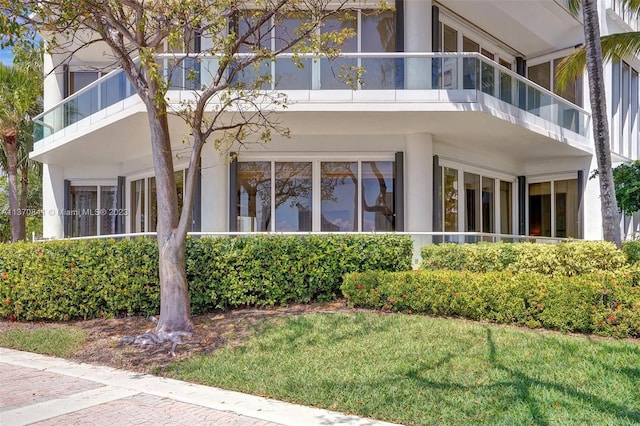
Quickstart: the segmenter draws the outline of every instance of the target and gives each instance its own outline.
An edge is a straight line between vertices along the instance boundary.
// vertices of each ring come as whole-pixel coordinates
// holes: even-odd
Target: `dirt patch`
[[[165,368],[174,361],[200,354],[207,354],[223,346],[236,345],[267,318],[301,315],[310,313],[352,311],[346,308],[344,301],[319,303],[262,309],[244,309],[194,316],[195,333],[190,340],[195,343],[178,345],[173,356],[168,355],[172,344],[144,347],[120,344],[120,339],[126,336],[137,336],[153,329],[156,325],[147,317],[134,317],[107,319],[97,319],[64,323],[31,322],[27,323],[0,321],[0,332],[13,328],[35,329],[42,327],[58,327],[69,325],[85,330],[87,334],[87,339],[84,345],[70,358],[75,361],[108,366],[143,373],[152,373]]]

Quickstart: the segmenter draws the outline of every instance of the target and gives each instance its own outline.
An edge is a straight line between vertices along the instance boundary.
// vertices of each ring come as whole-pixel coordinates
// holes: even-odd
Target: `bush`
[[[578,276],[546,275],[528,272],[516,274],[508,271],[497,271],[484,273],[439,270],[435,271],[383,272],[352,273],[346,276],[342,286],[342,291],[350,306],[354,306],[403,312],[462,317],[477,320],[514,324],[619,337],[640,337],[640,290],[637,286],[638,271],[633,274],[628,271],[592,273]]]
[[[399,271],[411,268],[412,241],[408,237],[388,235],[330,235],[326,236],[259,236],[243,238],[210,238],[188,239],[186,249],[186,270],[193,313],[200,313],[215,309],[250,305],[255,306],[282,304],[332,298],[339,294],[342,276],[349,272],[371,270]],[[51,320],[157,314],[159,309],[158,257],[156,240],[151,239],[117,240],[56,241],[41,243],[0,244],[0,318],[35,320]]]
[[[630,241],[624,241],[622,246],[622,250],[627,257],[627,262],[630,264],[635,264],[640,262],[640,240],[634,240]]]
[[[476,272],[501,271],[526,272],[532,272],[550,275],[560,275],[571,276],[600,271],[614,271],[624,266],[627,262],[627,256],[621,251],[617,249],[613,243],[600,241],[577,241],[555,244],[523,243],[495,243],[455,244],[449,243],[429,245],[422,248],[421,252],[423,260],[421,264],[421,269],[428,270],[464,270]]]

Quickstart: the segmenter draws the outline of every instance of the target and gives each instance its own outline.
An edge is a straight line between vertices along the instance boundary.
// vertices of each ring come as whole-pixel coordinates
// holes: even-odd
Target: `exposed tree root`
[[[158,346],[163,345],[167,343],[171,343],[171,347],[168,354],[173,357],[175,356],[175,350],[178,345],[192,345],[199,344],[199,341],[185,341],[182,339],[192,337],[192,333],[179,331],[173,332],[161,332],[159,333],[154,330],[150,330],[138,336],[125,336],[119,339],[119,343],[122,345],[134,345],[143,347]],[[151,353],[152,356],[165,350],[161,348]],[[156,323],[158,321],[153,317],[149,318],[152,322]]]

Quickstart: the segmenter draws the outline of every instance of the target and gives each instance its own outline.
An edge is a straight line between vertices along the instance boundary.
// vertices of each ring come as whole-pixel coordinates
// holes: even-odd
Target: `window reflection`
[[[332,60],[320,60],[321,82],[322,89],[349,89],[341,75],[353,67],[357,66],[357,59],[353,58],[339,58]],[[357,33],[357,19],[354,13],[343,12],[327,20],[321,29],[321,33],[327,33],[346,30],[350,30]],[[338,47],[342,53],[352,53],[358,51],[357,35],[346,40],[344,44]],[[329,46],[333,48],[339,46]]]
[[[131,210],[130,214],[131,220],[131,232],[135,233],[144,232],[145,230],[145,179],[140,179],[135,181],[131,182],[131,191],[130,189],[131,198],[130,202]]]
[[[312,231],[312,166],[310,162],[279,162],[275,164],[275,194],[276,204],[275,208],[276,226],[276,231]]]
[[[101,186],[100,189],[100,233],[102,235],[116,234],[116,224],[117,218],[114,213],[117,206],[117,186]]]
[[[529,184],[529,234],[535,236],[551,236],[551,182]]]
[[[391,231],[395,230],[394,200],[394,184],[395,176],[394,163],[391,161],[374,161],[370,162],[362,162],[362,231]]]
[[[453,232],[458,231],[458,170],[445,167],[444,172],[443,186],[444,188],[443,199],[444,211],[444,232]]]
[[[278,89],[309,89],[311,86],[311,63],[310,59],[300,60],[304,68],[300,68],[291,58],[282,58],[275,61],[275,87]],[[296,33],[303,23],[311,18],[307,16],[302,15],[300,16],[288,16],[282,19],[275,28],[275,46],[276,50],[282,49],[293,40],[297,37]],[[291,50],[286,51],[291,53]]]
[[[395,18],[393,12],[389,11],[382,12],[370,10],[362,10],[361,29],[362,33],[361,52],[393,52],[396,50],[395,27]],[[363,89],[394,89],[396,82],[396,60],[392,58],[363,58],[361,64],[365,71],[363,78]]]
[[[332,231],[353,232],[358,230],[358,215],[357,166],[357,162],[323,162],[321,165],[321,231]]]
[[[271,166],[270,162],[240,162],[238,165],[238,197],[237,205],[238,209],[237,224],[238,231],[270,231],[271,181]]]
[[[97,214],[95,214],[97,207],[97,186],[71,186],[70,191],[71,210],[75,213],[71,215],[71,236],[73,237],[97,235]]]

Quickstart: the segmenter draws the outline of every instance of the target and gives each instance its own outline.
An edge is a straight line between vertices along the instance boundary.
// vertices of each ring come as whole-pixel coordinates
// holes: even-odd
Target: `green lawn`
[[[475,323],[466,321],[415,316],[357,313],[353,314],[321,314],[270,320],[241,347],[224,349],[207,356],[176,363],[166,373],[177,378],[404,424],[470,425],[485,424],[523,425],[587,424],[608,425],[640,424],[640,345],[636,342],[607,340]]]
[[[87,335],[82,330],[75,327],[65,326],[60,327],[45,327],[33,330],[17,328],[0,333],[0,347],[6,347],[31,352],[61,357],[68,357],[84,343]]]

